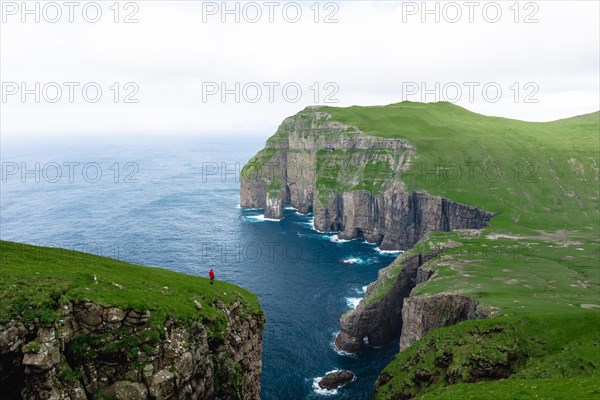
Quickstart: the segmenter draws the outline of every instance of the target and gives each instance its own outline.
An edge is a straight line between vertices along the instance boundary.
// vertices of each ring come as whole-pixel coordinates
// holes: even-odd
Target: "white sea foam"
[[[390,255],[397,255],[403,252],[402,250],[383,250],[379,247],[376,247],[375,249],[379,254]]]
[[[282,220],[280,219],[265,218],[264,214],[260,214],[260,215],[247,216],[243,216],[243,220],[249,222],[266,222],[264,221],[278,222]]]
[[[298,233],[296,234],[300,237],[308,237],[316,239],[325,240],[330,241],[332,235],[317,233],[307,233],[309,234],[302,233]]]
[[[332,242],[341,243],[349,242],[351,240],[341,239],[340,239],[338,234],[333,234],[330,239]]]
[[[338,348],[335,343],[335,340],[340,332],[338,331],[333,333],[333,336],[331,341],[330,344],[332,348],[337,354],[342,356],[357,357],[356,354],[346,352]]]
[[[299,212],[295,212],[299,215],[306,218],[300,221],[297,221],[298,224],[307,226],[308,227],[313,231],[320,234],[326,235],[327,238],[331,240],[331,237],[335,235],[336,239],[331,241],[344,241],[339,239],[338,240],[336,232],[325,231],[321,231],[315,228],[314,224],[314,220],[315,220],[314,214],[300,214]]]
[[[240,209],[244,211],[256,211],[263,210],[265,209],[257,208],[247,208],[241,207],[241,204],[239,204],[235,207],[238,209]]]
[[[361,264],[364,262],[363,260],[359,258],[352,257],[350,258],[349,258],[342,260],[343,263],[348,264]]]
[[[354,292],[356,292],[358,294],[365,294],[366,292],[367,286],[363,286],[359,288],[354,288]]]
[[[304,225],[315,231],[317,231],[314,227],[314,216],[309,217],[309,219],[307,215],[307,220],[298,221],[297,223],[301,225]]]
[[[347,297],[346,300],[347,306],[352,309],[356,309],[356,308],[362,299],[363,298],[357,297]]]

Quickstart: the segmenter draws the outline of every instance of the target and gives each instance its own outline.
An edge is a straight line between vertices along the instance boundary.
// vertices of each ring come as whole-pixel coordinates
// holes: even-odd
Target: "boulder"
[[[24,355],[22,363],[25,366],[35,371],[47,371],[51,369],[59,363],[61,358],[59,350],[54,343],[43,343],[38,346],[40,346],[39,351],[29,352],[24,348]]]
[[[319,387],[323,389],[331,390],[340,388],[346,385],[353,380],[355,376],[351,371],[345,370],[335,371],[326,374],[318,383]]]
[[[149,386],[149,390],[151,395],[158,400],[161,400],[169,398],[174,390],[175,386],[175,374],[167,369],[163,369],[155,374],[154,375]]]
[[[114,383],[109,390],[109,395],[116,400],[146,400],[148,393],[147,388],[142,384],[136,382],[124,381],[119,381]]]

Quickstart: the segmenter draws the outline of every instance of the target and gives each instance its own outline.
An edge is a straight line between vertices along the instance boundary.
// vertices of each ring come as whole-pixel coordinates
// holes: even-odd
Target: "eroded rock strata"
[[[28,400],[54,399],[59,400],[85,400],[100,395],[118,400],[157,399],[259,399],[264,316],[246,313],[242,304],[235,302],[229,308],[221,303],[214,306],[226,316],[227,326],[224,336],[213,329],[210,323],[167,320],[159,331],[148,326],[150,313],[103,306],[88,302],[63,306],[60,322],[49,324],[39,322],[25,323],[18,319],[0,326],[0,387],[3,399],[22,398]]]
[[[241,207],[265,209],[265,217],[279,219],[284,216],[284,206],[289,204],[303,213],[313,212],[315,229],[325,232],[338,231],[342,239],[363,238],[370,242],[378,243],[383,250],[405,250],[411,248],[428,232],[468,228],[477,229],[486,226],[493,214],[420,191],[408,190],[400,178],[408,169],[415,150],[406,140],[369,136],[355,128],[331,120],[330,116],[313,108],[309,108],[293,117],[286,119],[260,152],[243,169],[241,183]]]

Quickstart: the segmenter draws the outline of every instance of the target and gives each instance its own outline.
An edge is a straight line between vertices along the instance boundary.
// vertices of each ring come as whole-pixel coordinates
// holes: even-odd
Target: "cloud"
[[[404,100],[406,86],[412,83],[431,92],[418,91],[409,100],[448,100],[441,89],[456,84],[464,91],[457,103],[474,111],[527,120],[550,120],[599,110],[599,7],[597,2],[538,2],[504,3],[480,2],[469,23],[466,2],[428,2],[426,11],[420,2],[336,2],[302,3],[300,20],[292,24],[300,3],[280,2],[269,11],[269,2],[227,2],[228,14],[222,7],[223,2],[119,2],[118,17],[110,2],[99,2],[102,14],[97,23],[87,23],[80,11],[90,2],[81,2],[69,24],[64,6],[62,19],[56,23],[46,22],[42,13],[48,2],[40,2],[40,23],[33,22],[34,15],[26,15],[26,23],[21,22],[21,10],[5,9],[7,3],[21,7],[22,2],[4,2],[0,35],[2,95],[0,126],[3,136],[25,135],[160,134],[271,134],[282,119],[309,105],[335,100],[339,106],[383,104]],[[33,93],[21,101],[20,93],[7,97],[12,82],[32,90],[39,81],[40,102],[36,104]],[[492,103],[481,90],[488,84],[502,89],[502,97]],[[93,97],[96,85],[103,91],[98,101],[92,104],[81,91],[86,83],[94,83],[87,94]],[[55,104],[47,101],[54,93],[49,82],[58,83],[63,95]],[[72,103],[65,82],[77,82]],[[220,92],[206,97],[206,88],[213,88],[216,83]],[[479,85],[470,100],[468,82]],[[495,23],[488,22],[496,17],[494,3],[500,7],[501,15]],[[457,8],[462,13],[459,22],[450,22]],[[137,23],[122,22],[129,14]],[[261,11],[261,19],[253,24],[257,11]],[[538,103],[524,102],[528,95]],[[525,23],[525,19],[537,19],[538,23]],[[127,96],[138,103],[126,103]],[[221,88],[229,90],[223,98]]]

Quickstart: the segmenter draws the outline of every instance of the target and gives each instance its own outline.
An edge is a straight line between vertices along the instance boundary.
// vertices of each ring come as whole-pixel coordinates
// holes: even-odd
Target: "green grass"
[[[570,389],[582,385],[577,396],[583,399],[598,393],[598,387],[586,387],[598,374],[598,312],[600,308],[600,163],[598,155],[600,144],[600,112],[546,123],[528,122],[480,115],[449,103],[403,103],[377,107],[317,108],[347,127],[321,129],[327,120],[316,116],[314,108],[306,109],[284,122],[258,157],[265,160],[275,154],[291,133],[309,143],[355,135],[357,131],[373,136],[404,139],[414,148],[408,151],[319,149],[312,158],[307,150],[295,150],[294,159],[314,162],[316,195],[322,205],[344,192],[363,190],[378,194],[397,181],[401,181],[407,190],[423,191],[496,214],[488,227],[479,231],[432,232],[387,268],[376,290],[370,290],[364,301],[370,305],[387,295],[402,267],[402,258],[415,253],[428,254],[443,248],[442,252],[426,265],[434,271],[433,278],[413,289],[412,296],[426,296],[442,293],[458,293],[475,297],[490,316],[501,316],[490,321],[472,321],[455,327],[432,332],[428,337],[437,339],[436,345],[426,338],[404,351],[386,370],[393,377],[389,384],[401,383],[399,390],[387,392],[388,384],[378,392],[378,398],[407,398],[419,395],[426,399],[488,398],[568,398]],[[469,376],[475,371],[473,356],[492,365],[507,365],[507,379],[476,384]],[[453,368],[435,368],[432,355],[436,351],[456,351]],[[483,329],[495,324],[502,324],[502,333],[483,338],[466,330]],[[437,377],[435,382],[418,387],[428,375]],[[412,157],[407,169],[403,164],[410,153]],[[431,374],[418,372],[418,368],[430,369]],[[401,384],[409,385],[404,393]]]
[[[421,190],[497,214],[477,238],[461,237],[457,232],[433,233],[411,252],[425,252],[451,241],[456,247],[429,263],[436,272],[435,278],[419,286],[414,293],[423,295],[446,292],[477,295],[482,303],[499,308],[499,313],[564,312],[580,310],[582,305],[600,305],[599,178],[600,112],[552,122],[536,123],[484,116],[449,103],[420,103],[404,102],[378,107],[319,108],[331,115],[333,120],[352,126],[369,135],[407,140],[415,149],[415,154],[408,169],[395,176],[377,164],[366,164],[362,173],[349,172],[364,179],[359,185],[347,185],[342,176],[330,176],[320,184],[332,191],[363,189],[378,193],[388,180],[402,180],[409,190]],[[371,304],[386,295],[401,267],[397,261],[388,275],[390,282],[384,282],[375,292],[368,295],[366,301]]]
[[[238,300],[243,304],[245,312],[262,317],[262,310],[255,295],[237,286],[221,281],[216,281],[215,285],[210,285],[208,279],[179,273],[163,269],[139,266],[103,257],[63,249],[40,247],[4,241],[0,241],[0,323],[15,318],[21,318],[28,323],[37,319],[43,322],[52,322],[58,319],[60,307],[69,303],[89,301],[103,305],[141,311],[150,310],[151,314],[148,324],[155,331],[160,331],[166,318],[171,318],[185,322],[203,321],[213,336],[223,335],[226,328],[226,318],[215,306],[219,301],[228,306]],[[199,302],[203,307],[198,311],[194,302]],[[97,282],[93,282],[93,275],[97,277]]]
[[[536,229],[555,230],[592,228],[597,235],[599,217],[598,202],[600,198],[598,190],[599,169],[598,150],[600,143],[600,112],[553,122],[538,123],[483,116],[449,103],[420,103],[404,102],[381,107],[351,107],[345,108],[321,107],[320,110],[331,114],[333,120],[353,126],[370,135],[392,138],[404,138],[416,148],[416,154],[410,168],[397,178],[413,189],[419,189],[486,210],[500,213],[492,221],[492,227],[512,232]]]
[[[559,314],[553,315],[505,316],[489,320],[467,321],[454,326],[435,330],[402,352],[386,367],[381,376],[383,383],[377,392],[376,399],[381,400],[396,398],[443,399],[475,398],[479,399],[532,398],[548,399],[563,398],[595,398],[586,396],[600,393],[600,315],[589,311],[579,315]]]
[[[555,233],[536,236],[523,236],[512,238],[497,238],[493,228],[486,228],[479,232],[474,231],[432,232],[412,249],[402,255],[388,267],[387,278],[364,298],[367,304],[371,304],[386,296],[403,266],[401,262],[404,258],[416,253],[428,254],[438,249],[442,249],[439,255],[427,263],[427,267],[436,272],[433,278],[417,286],[410,295],[425,296],[441,293],[457,293],[476,297],[480,303],[488,308],[488,314],[579,313],[591,309],[600,311],[600,292],[599,239],[584,232]]]
[[[545,400],[588,399],[592,400],[600,398],[600,374],[596,374],[588,376],[579,376],[567,378],[551,379],[510,379],[498,381],[469,384],[459,384],[445,387],[417,397],[416,400],[504,400],[508,399],[517,400],[541,399]]]
[[[409,190],[421,190],[497,214],[488,227],[480,231],[432,232],[386,270],[386,279],[364,299],[368,305],[386,296],[402,267],[402,258],[415,253],[427,254],[443,248],[442,252],[426,265],[436,272],[432,279],[417,286],[410,295],[427,296],[442,293],[458,293],[476,297],[490,315],[502,315],[489,321],[470,321],[454,327],[435,330],[403,352],[383,372],[391,380],[377,391],[377,399],[399,398],[442,399],[594,398],[599,396],[600,341],[599,336],[600,283],[599,180],[600,112],[547,123],[535,123],[483,116],[448,103],[428,104],[405,102],[382,107],[320,108],[336,120],[374,136],[405,139],[415,147],[416,154],[409,168],[393,179],[403,180]],[[489,379],[506,379],[478,383],[475,374],[491,366],[505,368],[504,373]],[[436,357],[452,352],[451,365],[436,365]],[[502,332],[483,335],[479,331],[498,327]]]
[[[277,154],[277,150],[273,148],[264,148],[246,164],[242,170],[240,174],[241,178],[253,181],[254,180],[258,180],[262,178],[269,178],[268,174],[264,176],[261,173],[261,169],[268,166],[269,161]]]
[[[341,150],[321,150],[316,151],[316,188],[321,204],[328,204],[330,200],[344,192],[359,190],[366,190],[376,195],[381,193],[390,180],[394,172],[398,170],[403,152],[390,150],[365,150],[361,149]]]

